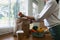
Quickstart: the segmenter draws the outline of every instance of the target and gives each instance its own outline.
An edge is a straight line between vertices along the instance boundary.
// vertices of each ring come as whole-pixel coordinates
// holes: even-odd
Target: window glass
[[[0,26],[9,26],[9,19],[10,7],[10,0],[2,0],[4,1],[0,0]]]

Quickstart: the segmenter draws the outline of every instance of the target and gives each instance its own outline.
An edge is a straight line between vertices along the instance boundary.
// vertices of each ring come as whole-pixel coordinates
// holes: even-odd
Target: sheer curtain
[[[19,10],[19,5],[18,0],[0,0],[0,27],[14,27],[15,25],[15,19],[17,18],[17,14]]]
[[[0,0],[0,27],[8,27],[10,24],[9,20],[10,22],[10,8],[11,4],[10,6],[10,0]]]

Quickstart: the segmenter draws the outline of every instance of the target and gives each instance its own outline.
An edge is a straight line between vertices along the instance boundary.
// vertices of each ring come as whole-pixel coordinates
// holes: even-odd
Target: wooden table
[[[46,34],[44,37],[40,38],[30,36],[29,38],[23,37],[22,36],[22,40],[54,40],[52,39],[50,34]]]

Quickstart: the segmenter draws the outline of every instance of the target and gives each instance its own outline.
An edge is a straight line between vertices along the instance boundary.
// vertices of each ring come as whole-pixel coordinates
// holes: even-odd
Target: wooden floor
[[[0,36],[0,40],[17,40],[17,37],[13,37],[13,35],[11,34],[5,34],[7,35],[2,35]],[[25,40],[52,40],[51,36],[49,35],[51,34],[46,34],[44,38],[36,38],[31,36],[30,38],[24,39]]]

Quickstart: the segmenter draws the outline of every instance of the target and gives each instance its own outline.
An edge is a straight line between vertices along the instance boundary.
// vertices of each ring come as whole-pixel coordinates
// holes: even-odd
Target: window
[[[4,1],[0,0],[0,27],[8,27],[15,26],[15,23],[14,23],[18,15],[17,13],[20,11],[24,13],[22,14],[28,15],[28,0],[2,0]]]
[[[9,17],[10,11],[10,0],[2,0],[4,1],[0,0],[0,26],[9,26],[9,18],[10,16]]]
[[[14,5],[16,2],[15,1],[17,0],[2,0],[4,1],[0,0],[0,27],[9,27],[14,26],[14,14],[13,9]]]
[[[38,13],[38,2],[37,1],[33,1],[32,5],[33,7],[33,16],[36,16]]]

